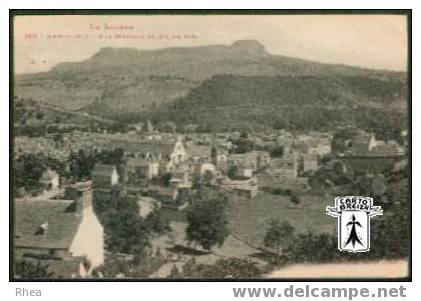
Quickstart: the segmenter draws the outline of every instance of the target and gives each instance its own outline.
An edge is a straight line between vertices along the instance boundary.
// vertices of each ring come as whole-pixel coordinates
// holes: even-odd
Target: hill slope
[[[356,124],[366,127],[376,127],[379,118],[383,123],[390,122],[387,126],[406,127],[406,102],[407,94],[405,82],[395,79],[389,79],[359,75],[347,76],[247,76],[220,75],[206,81],[199,87],[192,90],[186,97],[179,99],[172,103],[150,111],[147,115],[152,116],[155,122],[170,120],[180,124],[192,123],[214,130],[224,130],[228,129],[270,127],[301,129],[332,128],[342,125]]]

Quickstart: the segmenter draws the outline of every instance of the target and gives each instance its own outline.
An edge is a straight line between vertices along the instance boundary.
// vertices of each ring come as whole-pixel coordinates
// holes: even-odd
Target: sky
[[[170,47],[188,47],[210,45],[229,45],[238,40],[250,39],[257,40],[264,45],[267,51],[273,54],[302,58],[327,63],[343,64],[376,69],[386,69],[400,71],[406,70],[407,58],[407,32],[406,17],[397,15],[252,15],[245,16],[225,15],[187,15],[87,16],[76,16],[17,16],[14,20],[14,65],[16,73],[23,73],[47,71],[60,62],[83,61],[94,55],[101,47],[131,47],[141,49],[156,49]],[[130,35],[132,38],[115,38],[115,34]],[[126,29],[104,28],[124,25]]]

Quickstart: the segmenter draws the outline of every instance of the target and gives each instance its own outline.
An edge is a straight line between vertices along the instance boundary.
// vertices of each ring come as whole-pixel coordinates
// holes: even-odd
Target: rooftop
[[[129,158],[127,161],[127,166],[130,167],[148,167],[149,165],[149,161],[143,158]]]
[[[127,151],[145,154],[149,153],[154,154],[158,154],[167,155],[171,154],[174,148],[174,143],[176,142],[168,141],[156,140],[138,141],[134,142],[125,140],[113,140],[112,143],[115,147],[120,147]]]
[[[58,249],[66,249],[70,247],[81,221],[81,215],[75,213],[72,209],[73,200],[41,200],[37,201],[33,200],[15,200],[15,227],[17,236],[15,240],[15,247],[45,248]],[[41,225],[48,225],[43,234],[39,233]]]
[[[95,164],[94,168],[92,172],[92,175],[98,176],[108,176],[112,174],[115,168],[115,166],[113,165],[99,164]]]

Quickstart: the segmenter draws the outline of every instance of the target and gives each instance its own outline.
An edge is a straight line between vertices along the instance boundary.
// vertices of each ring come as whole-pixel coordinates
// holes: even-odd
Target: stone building
[[[159,175],[159,163],[154,158],[147,160],[143,158],[136,157],[134,158],[130,158],[127,160],[126,169],[128,175],[131,180],[142,179],[146,179],[151,180]]]
[[[113,165],[99,164],[95,164],[94,168],[91,175],[93,188],[108,188],[112,186],[117,185],[119,181],[119,176],[116,167]]]
[[[40,179],[40,181],[44,186],[46,191],[53,191],[58,189],[60,184],[59,174],[56,172],[50,169],[47,169],[42,175]]]
[[[302,156],[302,171],[305,172],[309,171],[313,171],[317,170],[319,166],[318,162],[318,158],[317,154],[313,154],[315,153],[311,154],[306,154]]]
[[[245,197],[251,199],[257,196],[258,192],[258,182],[257,178],[253,177],[254,178],[240,179],[236,179],[234,180],[226,178],[221,180],[219,184],[221,188],[226,188],[231,189],[236,192],[237,195],[241,197]]]
[[[289,154],[285,154],[282,158],[273,158],[270,163],[268,172],[274,176],[274,177],[283,178],[296,178],[298,174],[298,157],[297,153],[293,153]]]

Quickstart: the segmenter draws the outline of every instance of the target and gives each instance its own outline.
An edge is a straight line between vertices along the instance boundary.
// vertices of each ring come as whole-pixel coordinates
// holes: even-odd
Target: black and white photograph
[[[252,280],[371,280],[409,281],[411,273],[411,11],[281,11],[127,11],[18,11],[11,12],[10,145],[10,281],[52,280],[87,281],[205,280],[239,281]]]

